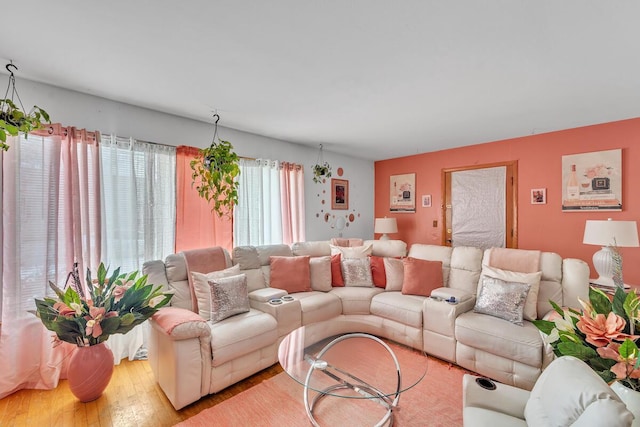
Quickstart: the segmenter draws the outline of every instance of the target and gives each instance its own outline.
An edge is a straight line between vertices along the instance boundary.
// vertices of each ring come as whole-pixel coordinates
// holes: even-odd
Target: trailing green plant
[[[321,164],[317,164],[313,166],[313,181],[316,183],[321,183],[324,178],[328,178],[332,176],[332,171],[331,167],[328,162],[324,162]]]
[[[240,174],[239,157],[234,151],[231,143],[220,138],[216,144],[215,139],[208,148],[200,150],[195,159],[190,162],[193,182],[199,195],[213,205],[212,209],[218,216],[231,215],[233,206],[238,203],[238,183],[237,178]]]
[[[6,68],[10,73],[8,86],[5,95],[5,99],[0,99],[0,149],[7,151],[10,145],[6,144],[7,136],[18,136],[21,131],[25,136],[31,131],[44,128],[45,124],[42,122],[50,123],[50,118],[48,113],[43,109],[35,105],[28,113],[25,113],[15,86],[15,76],[11,69],[12,68],[18,69],[12,64],[7,64]],[[19,108],[13,100],[14,95],[20,104]],[[12,99],[6,98],[11,89]]]

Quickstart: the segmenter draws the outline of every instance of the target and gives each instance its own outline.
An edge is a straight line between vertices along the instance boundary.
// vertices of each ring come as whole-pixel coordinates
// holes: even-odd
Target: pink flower
[[[115,302],[119,302],[122,298],[128,289],[123,286],[117,285],[116,285],[113,291],[114,299]]]
[[[89,315],[84,317],[87,321],[86,326],[86,335],[95,338],[99,337],[102,333],[101,320],[109,318],[114,317],[118,315],[118,313],[114,311],[107,313],[104,307],[99,308],[91,306],[89,309]]]
[[[58,311],[59,314],[65,317],[70,318],[74,317],[74,316],[76,312],[71,308],[64,303],[62,302],[58,302],[54,303],[53,308]]]
[[[619,354],[619,350],[620,344],[611,342],[607,347],[601,347],[597,349],[597,354],[603,358],[618,361],[610,370],[615,374],[617,379],[633,378],[640,379],[640,369],[634,369],[637,358],[633,357],[626,359]]]
[[[617,340],[622,341],[626,338],[634,338],[621,332],[624,328],[626,324],[625,319],[612,312],[606,317],[602,314],[597,314],[593,317],[583,314],[580,318],[576,325],[578,329],[586,335],[586,341],[591,344],[597,347],[603,347],[607,345],[613,340]]]

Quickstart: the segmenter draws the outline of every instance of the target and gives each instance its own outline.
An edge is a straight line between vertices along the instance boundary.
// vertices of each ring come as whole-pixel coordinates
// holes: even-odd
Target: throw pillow
[[[326,292],[330,291],[332,288],[332,281],[331,256],[324,256],[322,257],[314,257],[310,258],[309,263],[310,264],[311,286],[312,290]]]
[[[369,287],[373,287],[373,283],[370,263],[368,258],[348,258],[342,260],[341,265],[345,286]]]
[[[384,257],[372,256],[369,258],[371,266],[371,270],[373,282],[376,287],[385,288],[387,283],[384,261]]]
[[[351,247],[345,247],[330,245],[332,255],[341,254],[343,259],[350,258],[364,258],[372,254],[372,243],[367,245]]]
[[[211,293],[211,322],[215,323],[237,314],[248,312],[250,309],[247,285],[246,275],[241,274],[235,276],[212,279],[208,281]]]
[[[481,289],[474,308],[475,312],[489,315],[503,319],[520,326],[523,326],[523,314],[526,298],[529,291],[530,285],[525,283],[511,282],[506,282],[502,280],[485,276],[481,276]]]
[[[225,277],[234,276],[240,274],[240,265],[234,265],[233,267],[205,274],[197,272],[191,272],[198,308],[198,314],[206,320],[209,320],[211,316],[211,291],[208,281],[214,279]]]
[[[401,259],[385,257],[384,260],[384,264],[386,279],[386,284],[385,291],[401,291],[402,289],[404,277],[404,268],[403,263]]]
[[[331,263],[332,285],[334,287],[343,287],[345,286],[342,274],[341,267],[341,254],[336,254],[331,256]]]
[[[425,260],[411,257],[407,257],[402,260],[404,269],[404,278],[402,288],[402,294],[428,296],[430,296],[432,291],[443,286],[442,262]]]
[[[523,273],[505,270],[483,265],[481,275],[494,278],[507,282],[512,282],[525,283],[530,285],[529,291],[526,300],[523,315],[524,319],[532,321],[537,319],[537,306],[540,282],[542,273],[539,271],[535,273]]]
[[[309,256],[295,256],[291,257],[281,256],[270,256],[270,287],[282,289],[290,293],[311,291]]]

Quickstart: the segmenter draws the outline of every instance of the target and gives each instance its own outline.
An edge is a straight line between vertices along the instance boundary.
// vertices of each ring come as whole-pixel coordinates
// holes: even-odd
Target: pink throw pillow
[[[373,280],[373,282],[376,287],[385,288],[386,286],[386,273],[384,265],[384,258],[376,256],[370,256],[370,262]]]
[[[343,287],[345,286],[342,274],[341,267],[341,254],[336,254],[331,256],[331,263],[332,285],[334,287]]]
[[[432,291],[443,286],[442,261],[431,261],[408,257],[403,259],[404,273],[404,279],[402,287],[402,294],[413,295],[430,296]]]
[[[281,289],[290,293],[311,291],[309,256],[296,256],[292,257],[282,256],[270,256],[270,287]]]

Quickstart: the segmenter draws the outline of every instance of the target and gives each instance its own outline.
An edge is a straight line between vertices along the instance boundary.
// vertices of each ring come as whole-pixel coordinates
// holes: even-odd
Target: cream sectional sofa
[[[207,322],[195,312],[184,257],[180,254],[172,254],[164,261],[146,262],[143,270],[151,283],[160,284],[174,292],[172,306],[161,309],[150,321],[152,330],[149,341],[149,360],[157,381],[175,408],[179,409],[209,394],[214,393],[277,362],[277,346],[285,335],[302,325],[317,324],[326,336],[349,332],[365,332],[395,340],[510,385],[530,389],[553,355],[545,350],[541,336],[530,321],[519,326],[495,317],[473,312],[481,273],[490,252],[470,247],[447,247],[414,243],[408,252],[409,257],[442,262],[443,287],[432,292],[434,298],[404,294],[400,291],[373,287],[338,287],[291,294],[293,300],[277,305],[270,304],[270,299],[282,297],[286,292],[270,286],[270,256],[294,256],[327,257],[332,254],[329,241],[277,245],[236,247],[231,258],[227,253],[226,267],[237,265],[247,277],[250,310],[215,323]],[[540,256],[541,281],[537,302],[537,314],[542,317],[550,308],[549,299],[568,306],[576,306],[578,296],[586,299],[588,292],[589,267],[583,261],[563,258],[556,254],[543,252]],[[396,258],[407,255],[406,245],[400,241],[366,241],[375,256]],[[457,299],[455,305],[444,301],[453,296]]]

